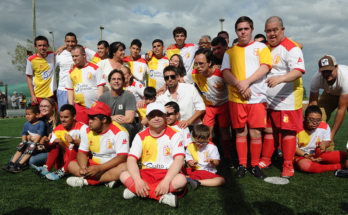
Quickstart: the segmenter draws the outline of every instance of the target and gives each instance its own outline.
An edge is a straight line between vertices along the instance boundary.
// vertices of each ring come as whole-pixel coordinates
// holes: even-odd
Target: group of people
[[[166,53],[163,41],[156,38],[152,43],[152,50],[140,56],[142,44],[139,39],[134,39],[129,46],[130,56],[125,56],[126,45],[120,42],[99,41],[97,53],[79,44],[76,35],[70,32],[65,37],[65,46],[58,49],[57,53],[46,51],[49,46],[46,36],[38,36],[34,43],[37,53],[28,58],[26,75],[33,105],[26,109],[27,123],[23,126],[22,139],[12,160],[2,168],[13,173],[21,172],[24,164],[29,163],[31,170],[42,178],[58,180],[70,173],[74,176],[67,179],[67,185],[79,187],[104,183],[107,187],[114,188],[123,183],[126,188],[123,193],[123,198],[147,197],[176,208],[178,198],[185,194],[187,182],[194,190],[201,186],[223,186],[225,178],[217,174],[216,168],[221,162],[227,169],[238,165],[235,177],[244,178],[249,167],[256,178],[265,179],[264,170],[272,167],[271,158],[277,148],[282,150],[284,161],[281,177],[289,178],[294,176],[294,167],[303,172],[316,173],[346,168],[347,152],[334,151],[333,139],[341,124],[348,104],[347,66],[338,65],[334,56],[325,54],[318,62],[319,70],[312,78],[309,106],[303,117],[302,103],[303,95],[302,76],[306,73],[301,44],[286,37],[282,19],[274,15],[265,21],[265,38],[252,38],[253,22],[249,17],[242,16],[235,23],[237,38],[229,48],[229,34],[223,30],[213,40],[206,34],[199,39],[199,46],[185,42],[187,38],[187,31],[181,27],[175,28],[173,32],[175,43],[168,46]],[[338,108],[332,131],[326,122],[337,107]],[[54,70],[60,66],[58,91],[56,88]],[[214,136],[216,141],[221,142],[223,156],[221,160],[218,148],[212,141]],[[319,89],[324,89],[324,93],[319,98]],[[250,166],[248,166],[248,150],[250,150]],[[47,158],[43,163],[39,156]],[[51,171],[54,164],[56,171]]]

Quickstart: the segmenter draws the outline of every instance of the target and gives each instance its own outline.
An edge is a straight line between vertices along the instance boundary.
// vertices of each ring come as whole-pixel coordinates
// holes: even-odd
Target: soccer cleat
[[[237,178],[244,178],[247,172],[247,170],[245,166],[244,165],[240,165],[237,169],[237,173],[236,171],[235,176]]]
[[[112,181],[108,183],[105,183],[106,187],[108,187],[112,189],[113,189],[121,185],[123,183],[119,180],[115,180],[117,181]]]
[[[283,170],[281,176],[281,177],[286,178],[290,178],[294,176],[294,169],[292,165],[290,164],[284,164],[283,166]]]
[[[82,177],[69,177],[67,180],[67,184],[73,187],[80,187],[80,188],[84,186],[84,178]]]
[[[264,169],[269,170],[267,169],[272,169],[272,166],[270,161],[266,162],[268,161],[261,160],[263,161],[260,161],[258,167],[259,165],[260,169]]]
[[[229,157],[225,157],[222,159],[224,168],[228,169],[233,168],[234,168],[232,159]]]
[[[166,204],[172,207],[177,207],[178,203],[178,201],[177,196],[171,193],[166,194],[162,195],[162,196],[159,201],[159,203]]]
[[[195,190],[202,184],[197,180],[192,180],[188,183],[190,183],[192,189]]]
[[[8,170],[12,168],[10,167],[14,166],[14,163],[13,162],[9,162],[9,163],[3,166],[2,169],[8,171],[10,171]]]
[[[130,199],[135,197],[137,195],[132,192],[127,188],[126,188],[123,193],[124,200],[125,199]]]
[[[41,167],[38,167],[32,164],[32,165],[29,166],[30,170],[35,174],[39,176],[41,177],[39,178],[45,178],[46,175],[50,173],[50,170],[49,172],[46,165],[45,165]]]
[[[52,173],[46,174],[45,177],[50,180],[57,180],[62,178],[67,175],[67,174],[64,169],[65,168],[60,168],[62,169],[59,169]]]
[[[16,163],[7,171],[14,173],[18,173],[23,171],[22,166],[21,164],[17,163]]]
[[[257,178],[259,179],[263,179],[266,178],[265,174],[263,173],[259,166],[254,166],[256,167],[252,167],[251,173]]]

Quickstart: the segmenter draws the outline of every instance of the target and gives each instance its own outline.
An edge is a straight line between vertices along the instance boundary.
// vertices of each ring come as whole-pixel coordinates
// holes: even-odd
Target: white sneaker
[[[127,188],[126,188],[123,193],[124,200],[125,199],[130,199],[135,197],[137,195],[132,192]]]
[[[69,177],[67,180],[67,184],[73,187],[80,187],[80,188],[84,186],[84,178],[82,177]]]
[[[168,205],[172,207],[177,207],[178,203],[178,201],[177,196],[171,193],[166,194],[162,195],[162,196],[159,201],[159,203],[167,204]]]

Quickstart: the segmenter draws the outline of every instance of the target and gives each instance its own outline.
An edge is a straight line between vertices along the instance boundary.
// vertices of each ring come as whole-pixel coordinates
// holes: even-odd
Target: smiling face
[[[155,55],[155,56],[159,56],[163,55],[164,46],[159,42],[155,42],[157,43],[153,43],[152,48],[152,50]]]
[[[67,51],[71,52],[72,48],[76,45],[77,45],[77,41],[78,42],[74,36],[66,36],[65,38],[65,42],[64,40],[66,47],[67,45]]]
[[[70,130],[74,124],[75,120],[75,116],[72,116],[70,111],[68,110],[64,110],[66,111],[61,111],[60,114],[60,120],[62,124],[65,129]]]
[[[165,126],[166,120],[164,113],[158,110],[153,110],[145,117],[147,117],[149,126],[153,129],[159,129],[164,126]]]
[[[37,119],[39,115],[40,114],[36,114],[31,110],[26,110],[25,113],[26,113],[26,117],[27,121],[31,122],[35,122]]]
[[[280,26],[279,22],[275,21],[266,24],[266,28],[264,32],[266,33],[267,40],[271,46],[275,46],[279,45],[281,41],[285,38],[284,32],[285,28]]]
[[[39,107],[41,115],[44,116],[48,116],[52,115],[54,111],[54,107],[52,107],[52,105],[46,100],[42,100]]]
[[[107,57],[109,48],[105,48],[104,44],[102,42],[102,44],[97,46],[98,50],[98,54],[102,59],[106,59]]]
[[[119,46],[117,51],[114,53],[113,52],[114,57],[119,58],[117,59],[123,60],[124,58],[125,53],[125,49],[121,46]]]
[[[211,44],[208,40],[208,38],[201,38],[199,41],[199,49],[203,48],[210,49],[211,49]]]
[[[217,44],[219,45],[213,46],[213,53],[215,56],[216,57],[219,59],[223,59],[224,54],[227,50],[228,48],[227,44],[226,46],[222,46],[222,44],[220,43]]]
[[[178,68],[180,61],[179,57],[177,56],[172,56],[169,63],[170,66],[174,66]]]
[[[176,123],[179,117],[180,113],[175,113],[173,109],[169,108],[166,108],[166,112],[167,112],[165,116],[166,116],[166,121],[167,125],[171,125]]]
[[[123,89],[123,82],[121,74],[117,73],[115,73],[111,76],[110,85],[112,89],[113,90],[117,91],[121,89],[122,87]]]

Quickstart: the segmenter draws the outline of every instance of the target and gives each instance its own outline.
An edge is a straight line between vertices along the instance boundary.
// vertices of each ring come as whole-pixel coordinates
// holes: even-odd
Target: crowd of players
[[[194,190],[201,186],[221,186],[226,182],[223,177],[216,174],[220,159],[218,148],[212,141],[214,135],[216,144],[221,141],[223,157],[221,161],[226,169],[238,165],[235,177],[244,178],[249,167],[256,178],[263,180],[266,176],[262,169],[272,168],[271,158],[278,147],[282,152],[284,161],[281,177],[289,178],[294,176],[294,167],[302,172],[317,173],[346,168],[347,153],[334,150],[333,140],[343,120],[348,103],[348,66],[338,65],[334,56],[325,54],[318,62],[319,70],[311,80],[309,105],[303,118],[302,102],[303,98],[302,76],[306,73],[301,44],[286,37],[282,19],[274,15],[265,21],[265,34],[252,38],[253,21],[244,15],[235,22],[235,31],[238,37],[229,48],[229,34],[223,30],[213,40],[206,34],[199,39],[199,46],[185,42],[188,32],[180,26],[173,30],[174,44],[168,46],[165,54],[163,40],[155,39],[152,43],[152,50],[140,56],[142,42],[135,38],[129,46],[130,56],[125,56],[126,45],[120,42],[99,41],[97,53],[78,44],[76,34],[69,32],[65,37],[65,46],[58,49],[57,53],[46,51],[49,46],[46,36],[37,36],[34,44],[38,53],[28,58],[26,74],[33,105],[26,109],[27,123],[23,126],[22,141],[10,162],[2,168],[7,171],[17,173],[22,171],[22,166],[42,151],[47,152],[47,159],[41,164],[31,162],[30,169],[43,178],[55,180],[65,177],[69,173],[75,176],[67,179],[69,186],[79,187],[104,183],[113,189],[123,183],[126,188],[123,193],[125,200],[137,196],[155,199],[176,208],[178,198],[185,194],[187,182]],[[326,122],[337,107],[337,112],[332,131]],[[39,116],[51,107],[53,117],[41,121]],[[60,66],[58,90],[55,85],[55,69]],[[54,121],[51,131],[46,125]],[[324,89],[324,93],[319,98],[319,89]],[[248,154],[250,154],[250,166],[248,166]],[[55,164],[57,171],[51,172]]]

